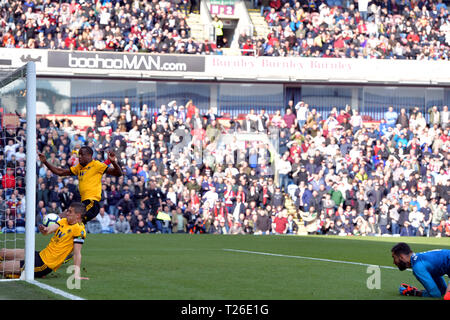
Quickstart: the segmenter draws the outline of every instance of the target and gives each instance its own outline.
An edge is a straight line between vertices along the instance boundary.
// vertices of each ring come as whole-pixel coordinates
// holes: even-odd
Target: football
[[[46,215],[45,215],[43,219],[43,224],[46,228],[47,227],[58,222],[60,219],[60,218],[57,214],[51,213]]]

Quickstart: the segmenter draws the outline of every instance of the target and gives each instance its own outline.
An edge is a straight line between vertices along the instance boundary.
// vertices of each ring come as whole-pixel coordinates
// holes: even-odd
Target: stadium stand
[[[450,237],[448,154],[448,107],[430,109],[428,122],[416,108],[409,112],[389,110],[378,125],[366,126],[360,115],[349,108],[332,111],[325,117],[299,100],[287,113],[264,114],[252,112],[225,120],[210,112],[201,114],[194,104],[183,106],[167,102],[155,115],[141,107],[139,115],[133,114],[125,101],[115,107],[116,114],[104,102],[105,115],[98,126],[78,127],[67,119],[50,117],[38,120],[38,148],[53,162],[63,166],[77,163],[76,150],[84,144],[94,147],[96,159],[104,161],[106,150],[115,150],[125,174],[122,178],[105,177],[103,183],[102,214],[88,224],[88,232],[120,232],[129,228],[129,232],[154,233],[164,232],[274,234],[310,234]],[[19,149],[25,140],[12,138],[15,133],[3,127],[1,139],[0,165],[2,177],[1,199],[3,232],[17,231],[11,223],[11,215],[23,215],[23,155]],[[42,214],[67,206],[67,201],[78,197],[75,178],[60,179],[54,176],[38,163],[37,222]],[[19,136],[23,136],[23,130],[18,128]],[[10,187],[13,180],[16,188]]]
[[[440,1],[369,1],[366,9],[359,8],[358,2],[348,1],[281,1],[277,0],[264,5],[261,11],[272,31],[267,37],[254,37],[252,41],[258,55],[277,56],[326,57],[380,59],[394,59],[449,60],[450,30],[450,24],[447,4]]]
[[[353,1],[258,1],[258,9],[249,9],[250,18],[254,26],[254,34],[240,34],[242,30],[236,30],[235,38],[239,38],[239,47],[242,55],[358,58],[381,59],[449,60],[450,24],[447,4],[441,0],[431,1],[369,1],[366,8]],[[218,50],[216,43],[207,38],[211,27],[200,21],[197,2],[189,3],[177,1],[96,1],[92,0],[76,1],[56,1],[16,0],[2,2],[0,14],[1,47],[54,49],[58,50],[105,51],[198,54],[224,54],[223,49]],[[220,45],[227,48],[232,41]],[[261,17],[267,22],[260,22]],[[187,24],[188,19],[193,26]]]
[[[314,94],[303,87],[302,97],[312,96],[321,98],[311,110],[300,98],[285,110],[283,105],[274,106],[265,113],[241,107],[242,96],[250,90],[242,86],[227,97],[220,116],[209,110],[202,110],[194,105],[206,105],[209,99],[198,91],[210,89],[194,84],[186,84],[178,88],[160,89],[156,111],[136,100],[126,101],[117,96],[72,97],[70,107],[77,116],[70,119],[64,116],[42,117],[38,120],[38,149],[54,162],[66,167],[77,162],[76,151],[84,144],[93,146],[97,160],[105,160],[105,150],[114,149],[126,174],[122,178],[105,177],[102,203],[105,213],[87,227],[89,232],[113,232],[129,228],[130,232],[160,232],[277,234],[281,233],[296,234],[450,236],[448,106],[441,105],[422,111],[413,107],[404,113],[393,110],[382,113],[383,107],[391,102],[376,93],[367,93],[367,112],[359,115],[349,104],[344,108],[329,108],[338,98],[335,92]],[[435,60],[449,60],[450,24],[447,5],[441,1],[370,1],[366,10],[351,1],[263,1],[254,6],[272,31],[266,36],[262,27],[253,34],[240,31],[237,39],[242,55]],[[221,54],[214,43],[194,41],[188,20],[197,25],[197,2],[190,3],[171,1],[101,1],[1,0],[0,18],[1,46],[8,48],[36,48],[62,50],[146,52],[193,54]],[[6,126],[2,126],[0,141],[0,168],[1,172],[0,211],[3,232],[15,232],[19,226],[11,225],[11,216],[23,216],[24,178],[23,138],[23,128],[13,132]],[[37,188],[37,222],[47,212],[67,206],[67,200],[79,198],[74,178],[57,179],[40,164]],[[176,89],[182,95],[191,94],[192,102],[178,106],[173,96]],[[97,103],[106,115],[101,120],[92,116]],[[412,106],[420,104],[412,97],[402,103]],[[255,105],[260,100],[250,96]]]
[[[202,53],[213,53],[216,48],[210,44],[203,41],[195,41],[191,36],[191,29],[186,20],[186,16],[183,12],[184,7],[174,1],[95,1],[91,0],[75,1],[53,1],[49,0],[41,1],[29,0],[23,1],[2,1],[0,14],[1,20],[2,46],[9,48],[37,48],[59,50],[144,52],[193,54]]]

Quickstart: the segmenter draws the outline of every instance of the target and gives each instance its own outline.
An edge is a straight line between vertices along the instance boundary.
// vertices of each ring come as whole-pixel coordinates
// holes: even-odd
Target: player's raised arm
[[[113,167],[109,167],[106,171],[106,173],[114,176],[119,177],[123,175],[122,169],[121,168],[117,162],[116,156],[114,152],[113,151],[109,151],[108,154],[108,159],[111,163]]]
[[[40,161],[53,173],[59,176],[68,176],[72,175],[72,172],[69,170],[71,169],[60,168],[53,165],[48,162],[47,159],[43,153],[38,152],[38,156]]]

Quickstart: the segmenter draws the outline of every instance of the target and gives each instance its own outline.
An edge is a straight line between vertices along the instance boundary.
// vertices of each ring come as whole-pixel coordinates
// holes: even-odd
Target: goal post
[[[25,249],[25,267],[20,279],[28,281],[34,281],[35,224],[36,192],[36,162],[37,158],[36,135],[36,66],[34,62],[29,62],[24,66],[14,70],[0,69],[0,140],[3,158],[0,165],[1,185],[2,191],[0,213],[1,228],[0,249]],[[4,268],[0,272],[4,276],[6,272]],[[19,261],[19,257],[14,256],[14,260]],[[24,111],[27,117],[21,116]],[[14,270],[13,274],[21,270]]]
[[[26,66],[26,142],[26,203],[25,228],[25,259],[28,263],[25,264],[25,280],[30,281],[34,280],[34,266],[35,244],[35,227],[36,189],[36,160],[37,156],[36,135],[36,67],[34,62],[29,62]]]

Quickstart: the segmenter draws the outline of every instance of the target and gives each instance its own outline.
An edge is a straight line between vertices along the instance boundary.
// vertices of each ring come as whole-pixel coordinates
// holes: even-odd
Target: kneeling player
[[[82,219],[85,214],[85,207],[82,203],[76,202],[71,204],[67,212],[67,217],[60,219],[58,223],[46,227],[39,225],[40,232],[45,235],[54,233],[48,245],[41,251],[35,253],[34,274],[36,278],[41,278],[53,271],[56,271],[63,263],[68,255],[73,253],[73,259],[75,267],[75,279],[88,279],[80,276],[81,260],[81,249],[86,237],[85,225],[82,223]],[[25,254],[24,249],[2,249],[0,252],[0,260],[2,260],[0,268],[0,272],[6,275],[20,274],[24,267],[24,258]]]
[[[402,283],[399,289],[400,294],[409,296],[436,297],[440,297],[444,296],[444,300],[450,300],[450,283],[447,285],[443,276],[446,274],[450,277],[450,250],[443,249],[418,253],[414,253],[406,243],[397,243],[391,250],[394,263],[401,271],[406,270],[406,268],[412,268],[413,274],[421,283],[425,288],[425,290],[420,290],[417,288]]]

